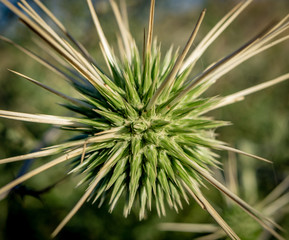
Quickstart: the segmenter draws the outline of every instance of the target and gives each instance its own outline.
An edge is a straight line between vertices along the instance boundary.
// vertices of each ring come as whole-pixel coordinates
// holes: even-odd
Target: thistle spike
[[[188,52],[191,47],[196,36],[200,26],[202,22],[206,12],[204,9],[198,19],[194,29],[188,41],[181,54],[178,58],[173,68],[167,78],[165,79],[152,97],[147,107],[147,111],[155,104],[157,100],[161,93],[165,91],[167,87],[168,89],[168,94],[169,94],[175,80],[175,78]]]

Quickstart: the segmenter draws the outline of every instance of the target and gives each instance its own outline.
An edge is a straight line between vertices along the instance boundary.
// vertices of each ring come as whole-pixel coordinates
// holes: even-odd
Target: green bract
[[[81,99],[74,99],[22,74],[13,72],[67,100],[66,107],[70,110],[77,113],[76,117],[67,117],[0,111],[1,117],[32,122],[52,124],[65,129],[79,132],[77,139],[44,149],[38,152],[2,160],[2,163],[54,155],[58,155],[55,159],[25,174],[0,189],[0,194],[4,193],[31,177],[63,162],[71,161],[70,173],[82,174],[82,181],[78,184],[85,184],[88,188],[77,204],[52,234],[56,235],[78,210],[86,200],[109,202],[111,212],[121,197],[125,198],[124,215],[128,215],[136,202],[139,207],[139,218],[143,219],[152,206],[156,206],[159,215],[165,215],[166,205],[177,210],[182,207],[183,200],[187,201],[192,196],[201,206],[209,212],[232,239],[239,239],[236,235],[205,198],[199,188],[207,181],[228,196],[253,217],[264,227],[279,237],[270,226],[269,221],[216,180],[210,171],[210,167],[220,167],[213,150],[228,150],[263,159],[230,147],[215,139],[214,129],[229,124],[205,116],[209,111],[241,100],[247,95],[285,80],[289,78],[289,74],[226,97],[203,98],[202,94],[222,76],[249,58],[287,39],[289,36],[277,37],[288,28],[287,18],[266,29],[234,52],[193,76],[191,74],[195,64],[207,48],[242,11],[251,1],[242,1],[224,17],[204,38],[190,54],[189,51],[204,17],[205,9],[201,14],[186,45],[180,54],[170,49],[162,60],[160,44],[153,39],[154,0],[151,1],[149,25],[144,49],[139,51],[129,31],[127,18],[118,8],[115,2],[111,0],[111,5],[116,17],[121,36],[119,44],[120,59],[115,55],[107,41],[91,1],[87,1],[100,40],[100,44],[108,69],[107,73],[101,69],[80,43],[75,40],[55,17],[39,0],[35,0],[37,7],[60,28],[55,30],[46,23],[33,8],[24,1],[19,2],[20,10],[6,0],[1,1],[11,10],[53,50],[65,60],[55,65],[30,51],[2,37],[6,41],[11,43],[71,83],[81,95]]]

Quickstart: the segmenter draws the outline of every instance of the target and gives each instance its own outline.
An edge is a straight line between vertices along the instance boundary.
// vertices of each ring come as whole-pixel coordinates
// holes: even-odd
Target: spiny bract
[[[136,200],[139,199],[139,218],[143,218],[154,203],[159,214],[165,214],[165,202],[176,210],[182,207],[182,199],[188,200],[190,195],[205,209],[211,214],[229,236],[234,239],[239,239],[231,228],[222,219],[201,193],[200,188],[204,181],[208,182],[235,201],[264,227],[279,237],[270,227],[268,220],[227,189],[212,176],[210,167],[218,167],[217,155],[211,150],[226,150],[246,154],[239,150],[234,149],[215,139],[214,130],[228,123],[202,116],[211,110],[242,100],[244,96],[287,79],[289,74],[226,97],[204,98],[200,96],[222,76],[247,59],[287,39],[288,36],[276,38],[289,27],[287,18],[266,29],[233,53],[223,58],[195,76],[190,75],[195,64],[207,48],[248,5],[250,0],[241,2],[221,19],[189,55],[188,54],[205,14],[205,9],[201,14],[186,45],[180,54],[170,49],[162,60],[160,45],[153,40],[154,0],[151,1],[149,24],[144,50],[140,53],[129,31],[128,21],[124,11],[120,11],[114,0],[110,1],[120,30],[119,52],[121,57],[116,57],[105,37],[91,0],[87,1],[100,40],[100,44],[108,69],[108,74],[101,70],[82,45],[73,38],[56,18],[39,0],[35,0],[37,10],[33,9],[26,1],[18,1],[19,9],[6,0],[0,0],[12,11],[53,50],[66,60],[55,65],[30,51],[3,37],[1,39],[11,43],[71,83],[74,88],[81,94],[82,99],[76,99],[59,92],[31,78],[19,73],[15,73],[59,96],[68,101],[67,108],[79,114],[79,117],[67,117],[0,111],[1,117],[32,122],[52,124],[67,130],[80,131],[78,139],[47,148],[39,152],[1,160],[2,163],[54,155],[59,155],[57,158],[27,173],[1,188],[0,195],[33,176],[63,162],[71,160],[72,166],[70,173],[82,174],[83,178],[80,183],[88,186],[86,191],[77,204],[52,234],[56,235],[78,210],[87,199],[103,202],[107,198],[112,211],[120,197],[125,196],[124,216],[128,215]],[[57,32],[39,16],[39,9],[58,27]]]
[[[248,162],[245,158],[243,161],[237,163],[237,159],[230,158],[224,162],[224,176],[219,172],[218,176],[219,176],[221,182],[225,183],[232,192],[239,193],[243,196],[246,201],[253,202],[253,206],[278,224],[286,214],[286,208],[289,204],[289,195],[288,191],[289,185],[289,175],[277,186],[261,201],[258,200],[258,196],[262,194],[260,190],[263,188],[258,187],[257,180],[258,182],[257,172],[251,173],[252,162]],[[242,240],[261,239],[266,239],[270,238],[271,234],[265,230],[261,228],[259,224],[251,218],[241,209],[234,205],[224,199],[224,203],[222,205],[222,214],[226,222],[227,220]],[[216,225],[210,224],[173,223],[162,223],[158,226],[160,230],[167,231],[189,232],[201,234],[200,239],[205,239],[216,240],[226,238],[226,235],[222,229]],[[248,181],[248,175],[250,175],[250,181]],[[220,171],[220,169],[216,169],[216,171]],[[241,167],[241,173],[239,170]]]

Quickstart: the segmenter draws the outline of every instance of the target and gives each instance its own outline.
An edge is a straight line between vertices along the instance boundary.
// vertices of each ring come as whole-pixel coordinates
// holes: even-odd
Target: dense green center
[[[149,129],[151,125],[151,121],[147,120],[143,118],[140,118],[136,120],[131,123],[131,129],[132,133],[139,134],[144,132]]]

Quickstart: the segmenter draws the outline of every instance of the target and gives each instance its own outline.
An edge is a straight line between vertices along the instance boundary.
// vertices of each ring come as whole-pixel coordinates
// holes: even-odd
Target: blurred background
[[[252,159],[220,152],[220,160],[225,166],[230,159],[236,161],[235,177],[240,181],[239,195],[251,204],[256,205],[289,175],[289,82],[285,82],[247,97],[245,101],[228,106],[210,113],[214,118],[230,121],[233,125],[217,130],[218,138],[238,148],[272,160],[274,164],[268,164]],[[49,239],[52,231],[74,205],[83,193],[84,188],[74,188],[80,179],[76,177],[62,179],[68,168],[56,167],[26,182],[12,194],[0,201],[0,239],[17,239],[24,236],[30,239]],[[159,218],[154,209],[145,220],[140,222],[136,210],[127,219],[122,216],[121,202],[112,214],[108,213],[107,205],[100,208],[86,203],[55,239],[106,239],[110,240],[125,239],[194,239],[205,234],[175,231],[160,231],[159,224],[165,222],[188,223],[214,223],[209,214],[204,211],[192,200],[189,206],[184,202],[184,209],[178,213],[168,209],[166,217]],[[70,86],[48,70],[5,42],[0,41],[0,109],[15,111],[68,116],[67,110],[60,106],[62,100],[11,73],[6,69],[12,69],[27,75],[72,96],[77,96]],[[173,44],[175,48],[185,44],[202,9],[207,8],[206,16],[196,40],[196,44],[238,1],[226,0],[156,0],[156,10],[154,34],[162,44],[163,53]],[[230,53],[254,36],[272,21],[284,17],[289,11],[289,2],[285,0],[257,0],[251,4],[205,53],[196,67],[194,74]],[[287,73],[289,69],[289,43],[288,41],[254,57],[220,79],[206,94],[210,96],[217,95],[224,96]],[[0,158],[28,153],[42,144],[53,144],[67,138],[56,131],[51,134],[50,126],[0,119]],[[97,36],[85,1],[67,0],[49,0],[44,2],[61,21],[75,38],[82,42],[99,64],[104,65]],[[227,219],[237,233],[245,234],[241,239],[257,239],[262,229],[257,226],[249,235],[248,226],[249,217],[245,216],[226,202],[218,191],[203,188],[205,194],[219,213]],[[17,18],[0,3],[0,34],[32,50],[39,49],[31,39],[36,38]],[[150,0],[127,0],[131,31],[137,42],[138,46],[142,47],[143,29],[147,28]],[[116,51],[116,33],[118,29],[108,0],[96,0],[96,9],[105,33]],[[21,170],[23,163],[0,165],[0,186],[4,185],[15,178]],[[285,229],[289,229],[289,202],[278,213],[278,223]],[[33,163],[33,168],[46,161],[41,159]],[[289,240],[289,233],[285,231],[283,235]],[[50,189],[51,184],[57,184]]]

